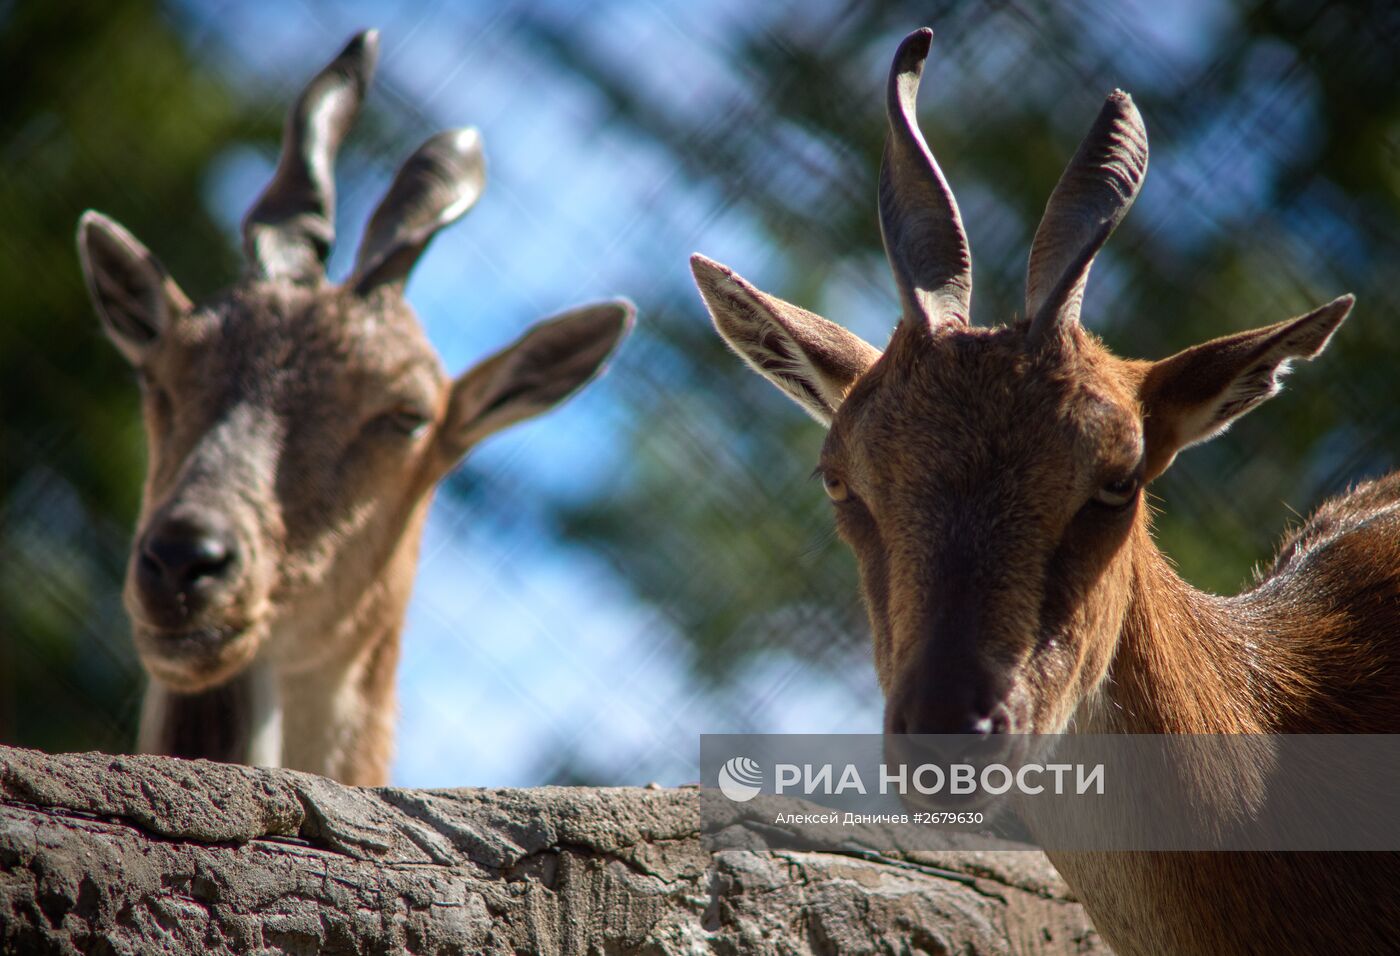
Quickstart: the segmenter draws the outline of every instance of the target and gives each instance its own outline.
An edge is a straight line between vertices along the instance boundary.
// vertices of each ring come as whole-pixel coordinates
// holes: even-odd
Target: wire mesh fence
[[[639,326],[606,376],[561,410],[486,443],[441,487],[429,524],[404,643],[396,782],[416,785],[680,782],[693,775],[698,732],[878,730],[880,707],[852,560],[833,537],[825,497],[811,480],[822,431],[723,350],[693,289],[686,258],[699,249],[761,286],[884,344],[898,312],[874,214],[886,68],[900,36],[925,22],[937,32],[919,109],[925,133],[959,199],[973,250],[977,322],[1006,322],[1020,310],[1026,253],[1048,193],[1108,90],[1132,91],[1153,139],[1148,186],[1094,269],[1084,320],[1120,354],[1156,358],[1217,335],[1274,322],[1350,290],[1360,305],[1325,357],[1295,373],[1289,393],[1181,460],[1156,486],[1158,540],[1197,586],[1236,591],[1288,523],[1352,481],[1393,468],[1400,439],[1400,293],[1389,274],[1400,247],[1400,14],[1391,5],[1195,0],[1191,3],[673,4],[621,1],[592,4],[117,4],[78,11],[15,4],[0,11],[0,43],[17,88],[0,108],[3,147],[0,382],[0,740],[52,749],[129,748],[142,684],[120,605],[121,578],[143,467],[134,385],[88,308],[70,239],[79,212],[94,205],[129,225],[192,293],[209,293],[236,277],[239,220],[274,164],[281,116],[304,81],[357,28],[379,26],[385,43],[374,93],[339,162],[341,239],[330,272],[345,274],[358,232],[401,159],[443,126],[479,126],[491,166],[486,198],[430,249],[407,292],[450,372],[456,374],[542,316],[594,297],[625,293],[639,304]]]

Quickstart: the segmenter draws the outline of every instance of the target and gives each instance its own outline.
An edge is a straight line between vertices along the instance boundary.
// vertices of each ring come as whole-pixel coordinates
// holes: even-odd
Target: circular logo
[[[725,762],[718,772],[718,784],[721,791],[730,801],[745,802],[752,799],[760,793],[763,777],[759,764],[749,757],[734,757]]]

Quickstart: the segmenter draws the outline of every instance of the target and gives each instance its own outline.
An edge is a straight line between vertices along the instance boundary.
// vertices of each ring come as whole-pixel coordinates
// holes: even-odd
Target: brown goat
[[[829,428],[819,467],[841,535],[857,556],[890,734],[972,734],[1011,753],[1029,733],[1400,733],[1400,474],[1366,484],[1324,505],[1283,547],[1270,573],[1246,593],[1228,599],[1197,591],[1178,576],[1153,542],[1142,488],[1166,469],[1182,448],[1217,436],[1235,419],[1277,393],[1289,361],[1317,356],[1353,306],[1350,295],[1283,323],[1207,342],[1158,362],[1117,359],[1078,320],[1092,259],[1133,202],[1147,170],[1147,134],[1129,96],[1113,92],[1050,199],[1030,253],[1025,321],[990,329],[970,326],[971,264],[956,203],[916,124],[915,100],[932,34],[922,29],[903,41],[890,72],[887,106],[890,127],[878,191],[882,232],[903,305],[902,317],[884,354],[835,324],[759,291],[727,268],[697,255],[692,261],[697,284],[720,333],[740,356]],[[1393,953],[1400,924],[1400,865],[1395,854],[1180,853],[1051,853],[1051,858],[1083,901],[1103,935],[1120,954]],[[1231,799],[1227,786],[1196,792],[1202,804]]]
[[[632,307],[623,301],[584,306],[530,328],[518,341],[451,381],[402,295],[410,271],[437,231],[463,215],[481,195],[486,172],[476,130],[451,130],[432,137],[404,164],[369,223],[352,273],[341,285],[328,282],[323,266],[334,237],[333,161],[371,82],[378,35],[358,34],[307,86],[289,113],[277,173],[243,223],[250,271],[237,285],[201,304],[192,304],[147,249],[118,224],[94,211],[82,216],[77,243],[88,287],[107,335],[139,372],[150,461],[124,592],[139,655],[150,677],[137,747],[144,752],[293,767],[361,785],[386,784],[395,715],[394,681],[404,615],[416,568],[421,530],[434,486],[481,438],[557,405],[591,379],[631,325]]]

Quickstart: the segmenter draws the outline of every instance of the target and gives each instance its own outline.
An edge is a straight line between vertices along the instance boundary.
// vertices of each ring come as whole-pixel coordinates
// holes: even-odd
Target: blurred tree
[[[209,157],[246,128],[239,107],[214,73],[193,60],[173,25],[150,1],[123,0],[111,3],[7,4],[0,14],[0,59],[6,64],[7,90],[0,107],[5,173],[0,182],[0,439],[0,689],[0,739],[53,750],[128,747],[133,734],[138,675],[118,594],[142,473],[142,443],[132,373],[104,339],[87,300],[72,240],[77,219],[86,206],[101,208],[131,228],[194,293],[207,292],[233,273],[233,250],[205,210],[201,191]]]

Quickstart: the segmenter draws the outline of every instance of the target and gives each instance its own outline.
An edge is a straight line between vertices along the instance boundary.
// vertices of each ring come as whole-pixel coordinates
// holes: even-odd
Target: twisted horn
[[[354,122],[372,78],[378,51],[378,31],[368,30],[355,35],[337,56],[308,83],[286,117],[280,157],[274,176],[246,216],[243,225],[245,251],[254,270],[266,278],[315,283],[324,275],[324,263],[334,238],[334,162],[342,140]]]
[[[444,131],[430,138],[406,161],[368,223],[357,258],[352,281],[357,292],[363,294],[378,285],[403,283],[434,235],[468,211],[484,190],[486,171],[480,136],[474,128]]]
[[[945,322],[970,323],[971,263],[967,240],[955,200],[917,125],[916,102],[921,76],[933,35],[926,27],[906,36],[896,53],[888,79],[887,110],[890,129],[883,156],[879,189],[880,230],[904,308],[900,324],[915,323],[930,329]]]
[[[1084,289],[1096,254],[1130,208],[1144,181],[1148,162],[1147,134],[1142,120],[1129,95],[1116,89],[1108,98],[1090,130],[1053,191],[1033,241],[1028,264],[1026,314],[1031,318],[1030,339],[1037,342],[1053,329],[1079,321]]]

